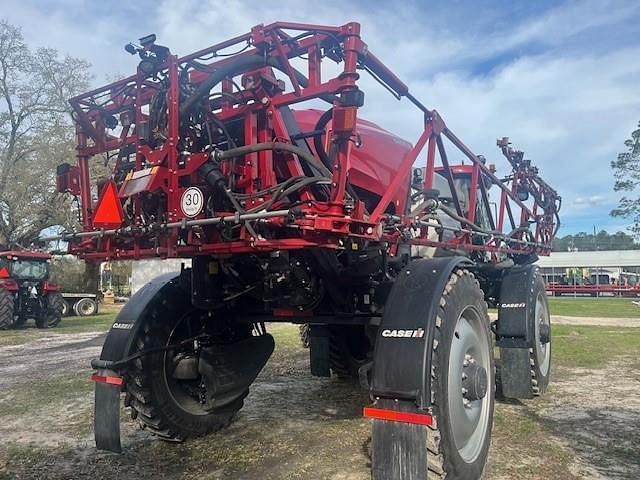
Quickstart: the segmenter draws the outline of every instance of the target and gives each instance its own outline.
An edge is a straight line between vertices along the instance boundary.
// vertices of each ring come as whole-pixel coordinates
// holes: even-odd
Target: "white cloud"
[[[593,206],[605,204],[609,200],[605,196],[601,195],[595,195],[587,197],[576,197],[574,201],[574,205],[584,205]]]

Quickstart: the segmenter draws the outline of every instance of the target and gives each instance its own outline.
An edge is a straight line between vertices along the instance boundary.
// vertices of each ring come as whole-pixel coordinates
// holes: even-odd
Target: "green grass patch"
[[[59,325],[52,329],[37,329],[34,325],[33,320],[29,320],[25,327],[0,332],[0,347],[5,346],[23,344],[37,339],[46,335],[55,334],[71,334],[89,332],[103,332],[109,330],[116,316],[119,311],[120,307],[108,306],[102,312],[97,315],[82,317],[74,316],[64,317]]]
[[[112,325],[117,314],[117,312],[109,311],[97,315],[85,317],[64,317],[58,327],[48,332],[61,334],[80,333],[94,331],[107,331]]]
[[[549,297],[550,310],[552,315],[594,317],[619,318],[633,318],[640,317],[640,307],[632,303],[632,299],[624,298],[567,298]]]
[[[555,364],[567,367],[594,368],[602,367],[617,357],[640,354],[640,329],[635,328],[590,326],[554,325],[552,329],[552,356]]]

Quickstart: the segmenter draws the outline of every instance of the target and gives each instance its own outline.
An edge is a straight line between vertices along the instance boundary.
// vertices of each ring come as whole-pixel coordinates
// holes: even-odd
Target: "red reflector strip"
[[[432,416],[427,414],[421,414],[391,410],[368,407],[365,407],[363,413],[365,417],[374,419],[391,421],[424,425],[432,425]]]
[[[121,386],[124,384],[124,379],[121,377],[108,376],[104,376],[96,374],[93,374],[90,379],[96,382],[104,383]]]

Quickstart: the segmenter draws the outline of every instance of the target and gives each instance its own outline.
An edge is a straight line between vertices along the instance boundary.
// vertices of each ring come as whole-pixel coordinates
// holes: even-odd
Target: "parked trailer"
[[[370,392],[371,403],[363,412],[372,422],[372,474],[374,479],[480,478],[488,455],[494,406],[493,334],[500,350],[502,391],[506,397],[527,398],[544,393],[550,373],[550,323],[544,284],[534,263],[538,255],[547,255],[558,226],[559,195],[539,177],[537,169],[504,138],[497,142],[509,168],[498,177],[496,169],[462,143],[436,111],[425,107],[361,39],[359,23],[331,26],[279,22],[252,28],[249,32],[180,58],[148,36],[124,48],[141,58],[135,75],[71,99],[77,131],[77,163],[58,166],[57,188],[81,198],[82,231],[60,235],[72,253],[91,261],[156,258],[191,258],[192,266],[176,274],[161,275],[137,292],[121,311],[107,336],[100,358],[95,360],[95,439],[99,448],[120,452],[120,393],[134,418],[151,433],[164,440],[180,441],[224,428],[242,406],[251,385],[273,352],[274,340],[265,327],[268,322],[307,323],[311,374],[359,379]],[[370,75],[399,99],[408,99],[420,119],[421,135],[413,144],[357,116],[366,99],[358,84],[361,73]],[[93,156],[109,159],[110,178],[98,185],[99,202],[93,203],[89,171]],[[499,306],[498,322],[490,326],[486,305]],[[489,195],[495,195],[496,215]]]
[[[62,315],[67,316],[73,315],[80,316],[89,316],[98,314],[99,310],[99,294],[83,293],[67,293],[63,292],[61,294],[64,300]]]

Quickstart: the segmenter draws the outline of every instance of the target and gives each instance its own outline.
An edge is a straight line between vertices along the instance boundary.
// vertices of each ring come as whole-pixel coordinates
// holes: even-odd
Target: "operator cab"
[[[474,165],[466,165],[452,165],[450,168],[456,195],[460,205],[462,217],[469,218],[469,206],[471,199],[471,188]],[[455,212],[455,201],[447,177],[445,167],[436,167],[432,188],[439,192],[438,198],[441,204],[450,210]],[[480,186],[477,186],[475,194],[475,212],[474,223],[484,230],[493,230],[489,217],[489,212],[484,204]],[[416,192],[420,192],[423,188],[425,167],[413,169],[412,189]],[[440,211],[439,216],[440,222],[445,226],[455,227],[460,225],[459,221]],[[484,183],[489,199],[489,191],[492,185],[489,181]],[[444,232],[445,239],[454,235],[450,232]],[[490,202],[490,207],[495,210],[496,206],[494,202]],[[412,208],[418,204],[413,201]],[[490,170],[494,171],[494,167],[490,165]],[[494,218],[497,212],[493,212]]]

